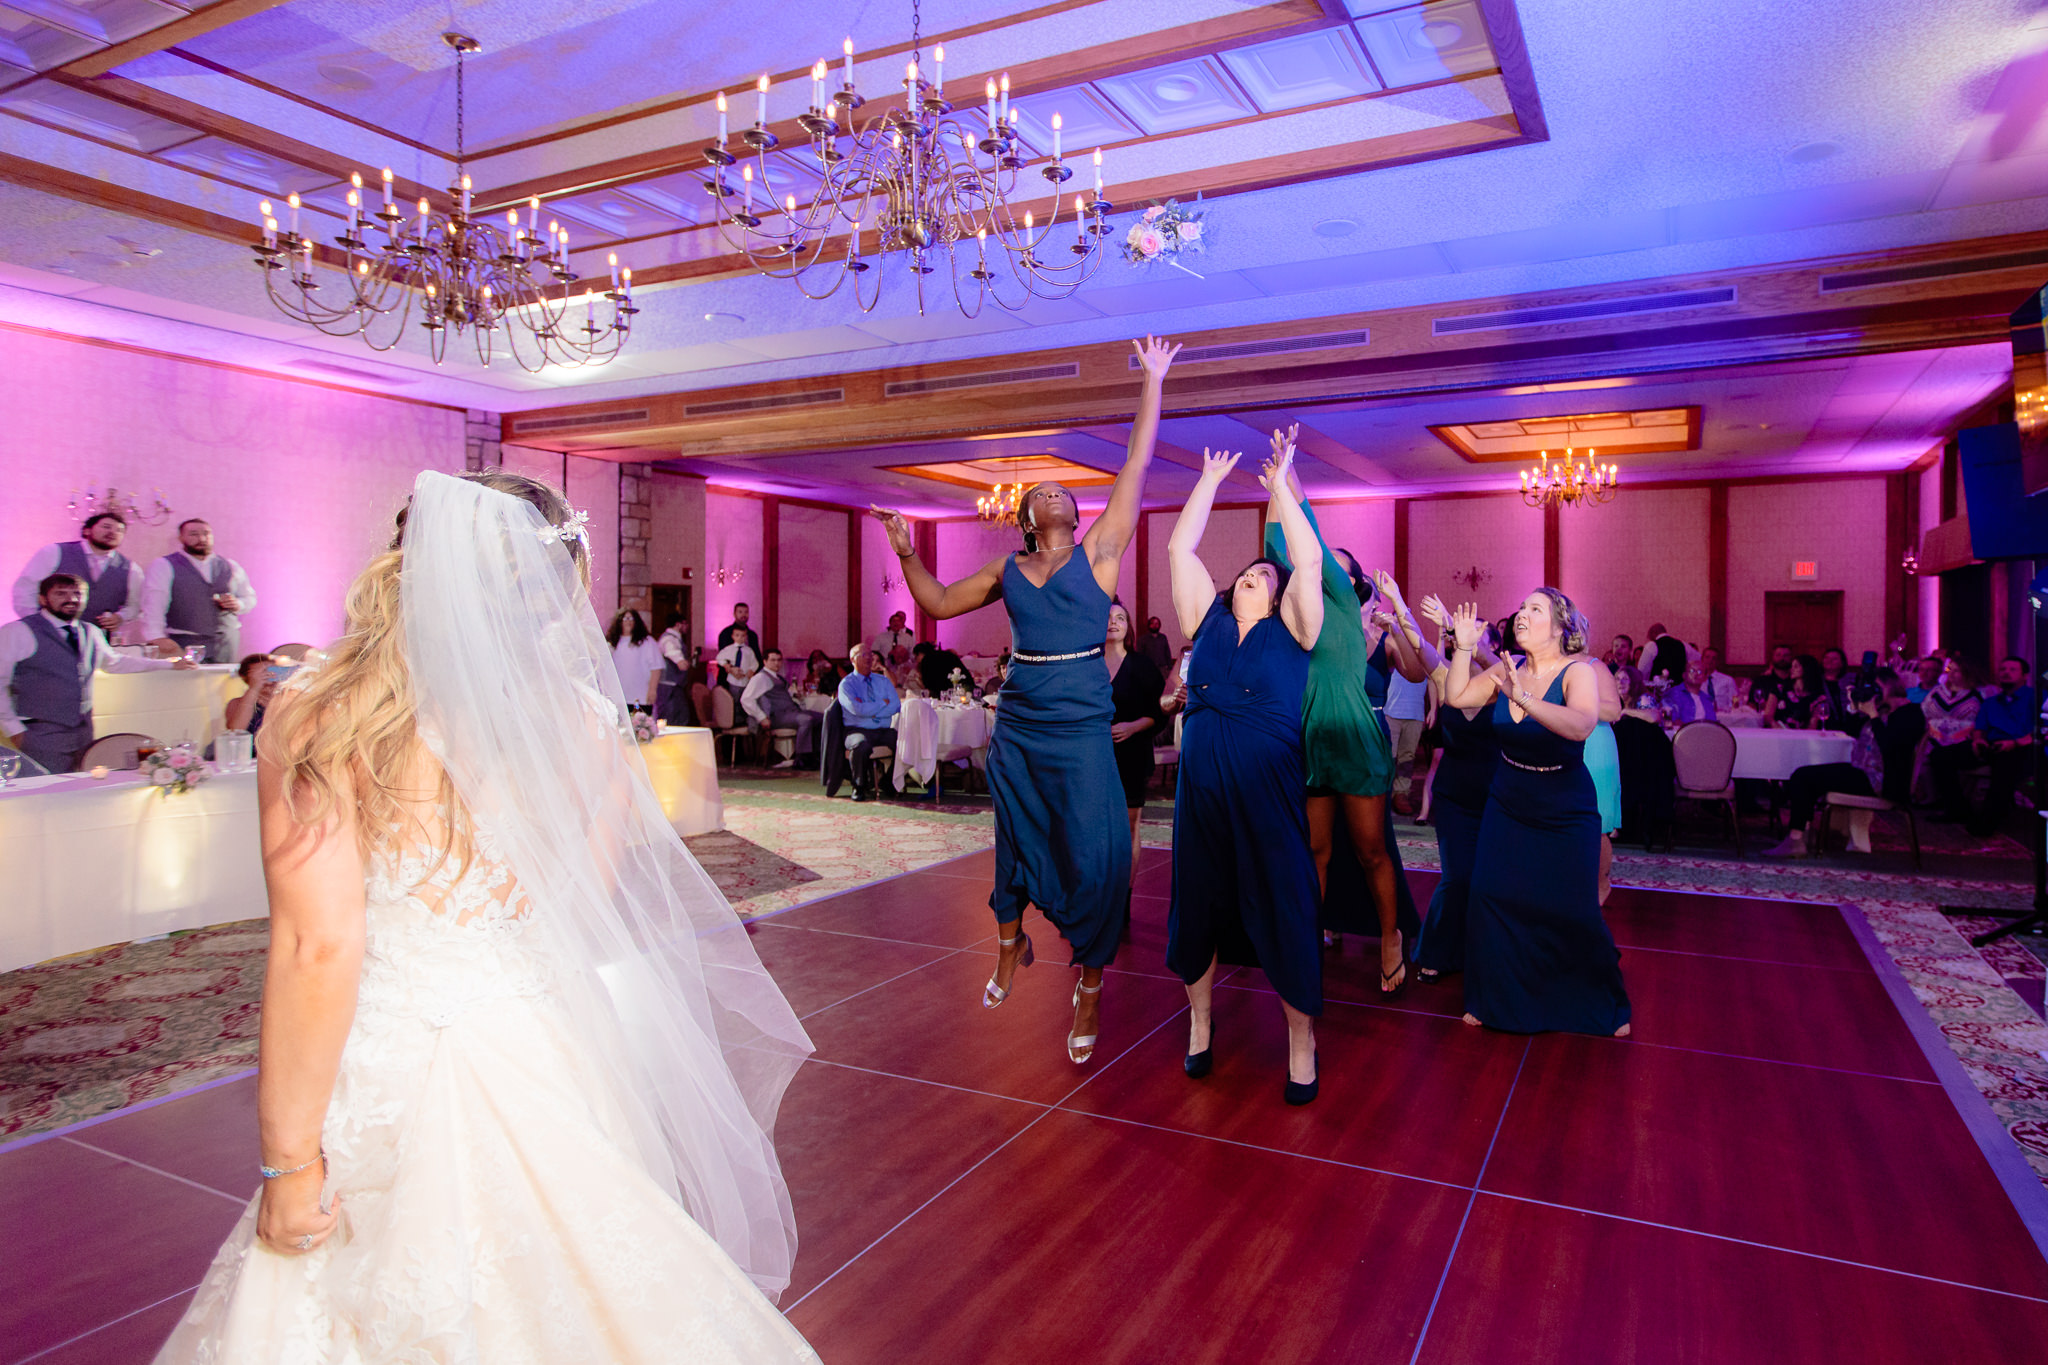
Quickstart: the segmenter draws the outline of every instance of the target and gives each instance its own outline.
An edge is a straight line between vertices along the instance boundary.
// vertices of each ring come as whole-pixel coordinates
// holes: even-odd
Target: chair
[[[136,749],[142,745],[153,745],[158,742],[150,736],[139,733],[115,733],[97,739],[80,757],[77,768],[82,772],[97,766],[103,766],[116,770],[137,770],[141,763]]]
[[[294,663],[303,663],[307,655],[315,650],[315,646],[305,643],[295,642],[279,646],[269,652],[273,657],[287,660]]]
[[[711,689],[708,701],[715,744],[728,741],[729,765],[737,765],[739,741],[753,737],[753,729],[750,723],[736,723],[737,704],[728,688]]]
[[[1869,852],[1867,833],[1873,814],[1880,811],[1902,811],[1907,820],[1915,871],[1921,868],[1921,853],[1917,830],[1917,820],[1911,806],[1902,806],[1882,797],[1838,792],[1827,792],[1822,794],[1815,811],[1813,849],[1815,853],[1825,852],[1827,841],[1834,828],[1833,813],[1837,808],[1850,812],[1848,847]]]
[[[1736,810],[1733,771],[1736,755],[1736,739],[1727,727],[1715,721],[1695,721],[1680,727],[1672,739],[1672,758],[1675,770],[1675,796],[1679,799],[1721,804],[1725,809],[1739,857],[1745,856],[1741,826]],[[1675,836],[1667,836],[1667,849],[1675,844]]]
[[[23,752],[0,744],[0,782],[48,775],[48,770]]]
[[[1172,744],[1154,747],[1155,775],[1168,792],[1172,791],[1180,754],[1181,733],[1184,712],[1176,712],[1172,720]]]

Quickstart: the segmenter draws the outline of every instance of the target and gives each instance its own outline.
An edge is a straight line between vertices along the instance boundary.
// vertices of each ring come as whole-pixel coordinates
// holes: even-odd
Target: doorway
[[[1780,645],[1790,646],[1794,654],[1821,655],[1826,649],[1843,648],[1843,591],[1766,591],[1765,596],[1765,654]]]
[[[691,623],[691,638],[686,641],[686,645],[694,646],[697,638],[694,633],[695,623],[692,613],[693,586],[688,584],[653,584],[650,591],[651,628],[659,635],[679,616]]]

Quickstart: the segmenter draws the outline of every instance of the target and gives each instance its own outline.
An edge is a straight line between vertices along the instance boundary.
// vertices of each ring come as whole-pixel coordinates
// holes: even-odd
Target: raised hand
[[[1458,648],[1468,651],[1475,649],[1480,637],[1481,627],[1477,605],[1469,602],[1458,606],[1452,620],[1453,632]]]
[[[1289,425],[1285,432],[1276,428],[1272,433],[1270,439],[1271,456],[1269,461],[1276,461],[1284,454],[1293,454],[1299,429],[1299,423]]]
[[[1440,632],[1450,630],[1450,619],[1440,599],[1433,592],[1425,595],[1420,604],[1418,610],[1420,615],[1437,627]]]
[[[1133,345],[1148,380],[1158,381],[1163,379],[1181,348],[1179,343],[1168,343],[1165,339],[1148,335],[1142,343],[1134,341]]]
[[[892,550],[899,558],[914,554],[914,545],[910,529],[904,517],[898,512],[871,504],[871,512],[883,525],[888,536]]]
[[[1282,444],[1262,468],[1259,478],[1261,485],[1270,494],[1286,495],[1288,476],[1291,471],[1294,454],[1292,446]]]
[[[1392,574],[1384,570],[1375,572],[1374,579],[1375,585],[1382,596],[1392,604],[1396,615],[1406,615],[1407,608],[1399,586]]]
[[[1241,458],[1241,453],[1233,453],[1225,451],[1211,451],[1205,447],[1203,455],[1203,466],[1200,477],[1201,481],[1214,485],[1219,484],[1231,473]]]

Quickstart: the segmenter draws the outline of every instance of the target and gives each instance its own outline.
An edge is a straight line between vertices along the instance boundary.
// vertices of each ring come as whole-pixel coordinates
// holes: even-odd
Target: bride
[[[590,601],[583,521],[551,487],[511,473],[421,474],[391,550],[375,558],[349,591],[347,631],[318,672],[301,672],[264,727],[259,770],[263,856],[272,914],[257,1083],[264,1182],[158,1359],[162,1362],[779,1362],[817,1359],[770,1302],[789,1283],[795,1224],[770,1135],[782,1092],[811,1046],[727,903],[678,840],[649,788]]]

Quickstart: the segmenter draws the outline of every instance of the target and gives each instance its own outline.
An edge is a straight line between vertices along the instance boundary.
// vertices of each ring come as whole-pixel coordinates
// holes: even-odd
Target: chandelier
[[[610,257],[610,288],[600,295],[588,287],[574,294],[567,230],[552,220],[538,232],[539,199],[529,199],[523,227],[517,209],[508,210],[504,226],[471,217],[471,179],[465,172],[465,87],[463,59],[481,46],[472,36],[451,32],[441,35],[456,57],[456,166],[446,211],[436,210],[424,196],[410,215],[395,206],[392,169],[382,170],[382,209],[369,214],[362,174],[351,175],[346,233],[333,239],[343,256],[342,269],[316,278],[314,241],[300,232],[300,199],[295,193],[288,198],[289,223],[282,231],[269,201],[261,203],[263,238],[256,250],[271,301],[287,316],[334,336],[360,335],[373,350],[389,351],[404,337],[416,307],[436,364],[443,362],[451,333],[471,332],[479,360],[488,367],[502,331],[506,349],[523,369],[536,372],[551,364],[568,367],[601,364],[619,354],[633,316],[631,274]]]
[[[1093,154],[1094,195],[1060,193],[1074,173],[1064,160],[1060,116],[1052,117],[1052,158],[1037,170],[1051,192],[1042,209],[1024,206],[1034,196],[1024,162],[1029,153],[1010,118],[1008,75],[986,82],[987,122],[948,119],[955,107],[944,97],[944,46],[936,47],[930,80],[922,72],[920,3],[912,1],[912,57],[905,68],[904,99],[856,128],[856,113],[867,103],[855,86],[853,42],[844,41],[844,83],[827,97],[830,67],[822,58],[811,67],[811,104],[797,122],[808,136],[803,146],[817,168],[796,160],[767,126],[767,74],[756,81],[756,122],[738,135],[743,149],[729,152],[726,97],[718,94],[719,137],[702,152],[712,169],[707,182],[724,240],[768,277],[791,280],[813,301],[830,297],[850,279],[856,306],[869,313],[881,302],[882,274],[863,254],[863,247],[909,274],[922,316],[930,275],[939,301],[948,287],[960,312],[974,318],[988,301],[1016,311],[1033,299],[1067,298],[1100,268],[1112,205],[1103,198],[1100,149]]]
[[[1606,503],[1614,497],[1618,471],[1613,463],[1601,465],[1594,462],[1595,450],[1580,452],[1568,448],[1558,462],[1550,461],[1547,450],[1540,452],[1540,465],[1521,472],[1521,494],[1525,504],[1535,507],[1597,505]]]
[[[990,494],[977,499],[977,509],[980,519],[1000,525],[1018,525],[1018,504],[1025,487],[1021,482],[1013,485],[996,485]]]
[[[158,525],[168,519],[172,509],[162,496],[160,487],[153,489],[149,502],[145,504],[139,496],[109,485],[103,492],[95,486],[88,486],[83,493],[73,487],[66,511],[73,519],[88,518],[104,513],[116,514],[129,524]]]

